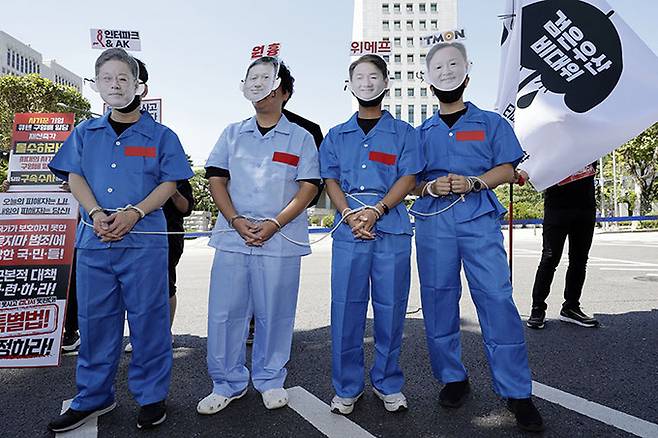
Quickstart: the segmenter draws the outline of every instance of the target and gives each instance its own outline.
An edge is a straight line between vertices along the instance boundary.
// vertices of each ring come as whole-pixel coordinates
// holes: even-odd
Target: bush
[[[322,226],[328,228],[332,228],[334,225],[334,215],[327,215],[323,217],[321,222]]]
[[[321,217],[317,216],[310,216],[308,219],[308,224],[312,226],[320,226],[321,224]]]

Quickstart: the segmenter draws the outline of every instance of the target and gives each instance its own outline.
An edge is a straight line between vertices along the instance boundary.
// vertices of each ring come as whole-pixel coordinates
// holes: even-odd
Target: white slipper
[[[208,415],[214,414],[222,410],[228,406],[233,400],[236,400],[244,396],[247,392],[247,388],[245,388],[244,391],[232,397],[226,397],[222,395],[214,393],[210,394],[200,401],[197,405],[197,411],[199,414]]]
[[[288,395],[287,391],[283,388],[274,388],[266,391],[262,393],[263,402],[266,408],[271,410],[280,408],[286,406],[288,403]]]

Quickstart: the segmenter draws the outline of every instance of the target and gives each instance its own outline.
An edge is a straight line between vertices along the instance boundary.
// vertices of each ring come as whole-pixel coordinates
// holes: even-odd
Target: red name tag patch
[[[369,160],[379,162],[388,165],[395,165],[397,155],[380,152],[372,151],[369,154]]]
[[[124,152],[125,156],[139,157],[143,157],[156,158],[156,147],[128,146],[124,148]]]
[[[456,141],[485,141],[485,131],[458,131],[456,134]]]
[[[299,156],[293,154],[282,152],[274,152],[272,159],[273,162],[279,162],[293,166],[297,166],[299,162]]]

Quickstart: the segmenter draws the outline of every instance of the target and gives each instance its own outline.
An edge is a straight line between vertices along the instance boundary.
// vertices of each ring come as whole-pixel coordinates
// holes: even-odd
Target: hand
[[[529,176],[528,174],[525,170],[519,169],[515,169],[514,174],[514,183],[520,185],[518,186],[522,186],[529,180]]]
[[[262,245],[274,235],[279,230],[276,224],[271,221],[263,221],[257,225],[258,228],[255,234],[259,237],[258,244]]]
[[[108,242],[121,240],[121,237],[114,235],[116,234],[109,233],[109,218],[103,211],[99,211],[93,214],[93,221],[94,233],[104,242]]]
[[[358,218],[361,212],[357,212],[350,215],[344,220],[350,227],[355,238],[360,239],[367,239],[365,240],[375,239],[373,234],[363,230],[365,223]]]
[[[377,213],[371,209],[365,209],[356,214],[358,222],[362,225],[356,229],[355,237],[367,240],[371,240],[375,238],[375,236],[372,230],[375,224],[378,219]]]
[[[432,182],[431,189],[435,195],[444,196],[448,195],[451,191],[451,179],[447,176],[443,176],[436,179]]]
[[[465,176],[453,174],[449,174],[448,177],[450,179],[451,191],[456,194],[464,194],[470,192],[472,187],[468,180]]]
[[[64,181],[59,187],[60,189],[65,191],[67,192],[71,192],[70,186],[68,182],[66,181]]]
[[[258,225],[247,219],[242,217],[237,217],[239,218],[234,219],[232,225],[233,227],[238,233],[245,242],[247,246],[262,246],[262,243],[259,243],[260,237],[256,234],[259,229]]]
[[[0,192],[7,192],[9,189],[10,184],[8,179],[5,179],[0,186]]]
[[[108,237],[114,237],[114,240],[119,240],[126,234],[131,231],[134,226],[141,218],[140,214],[136,211],[132,209],[128,209],[126,210],[118,211],[110,215],[107,219],[109,226],[107,231]]]

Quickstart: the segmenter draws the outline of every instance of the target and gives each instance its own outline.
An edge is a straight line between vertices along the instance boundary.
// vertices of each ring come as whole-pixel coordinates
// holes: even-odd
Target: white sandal
[[[222,410],[228,406],[233,400],[236,400],[244,396],[248,392],[246,387],[242,392],[232,397],[226,397],[222,395],[214,393],[210,394],[200,401],[197,405],[197,411],[199,414],[208,415],[214,414]]]
[[[280,408],[286,406],[288,403],[288,395],[287,391],[283,388],[274,388],[266,391],[262,393],[263,402],[266,408],[271,410]]]

